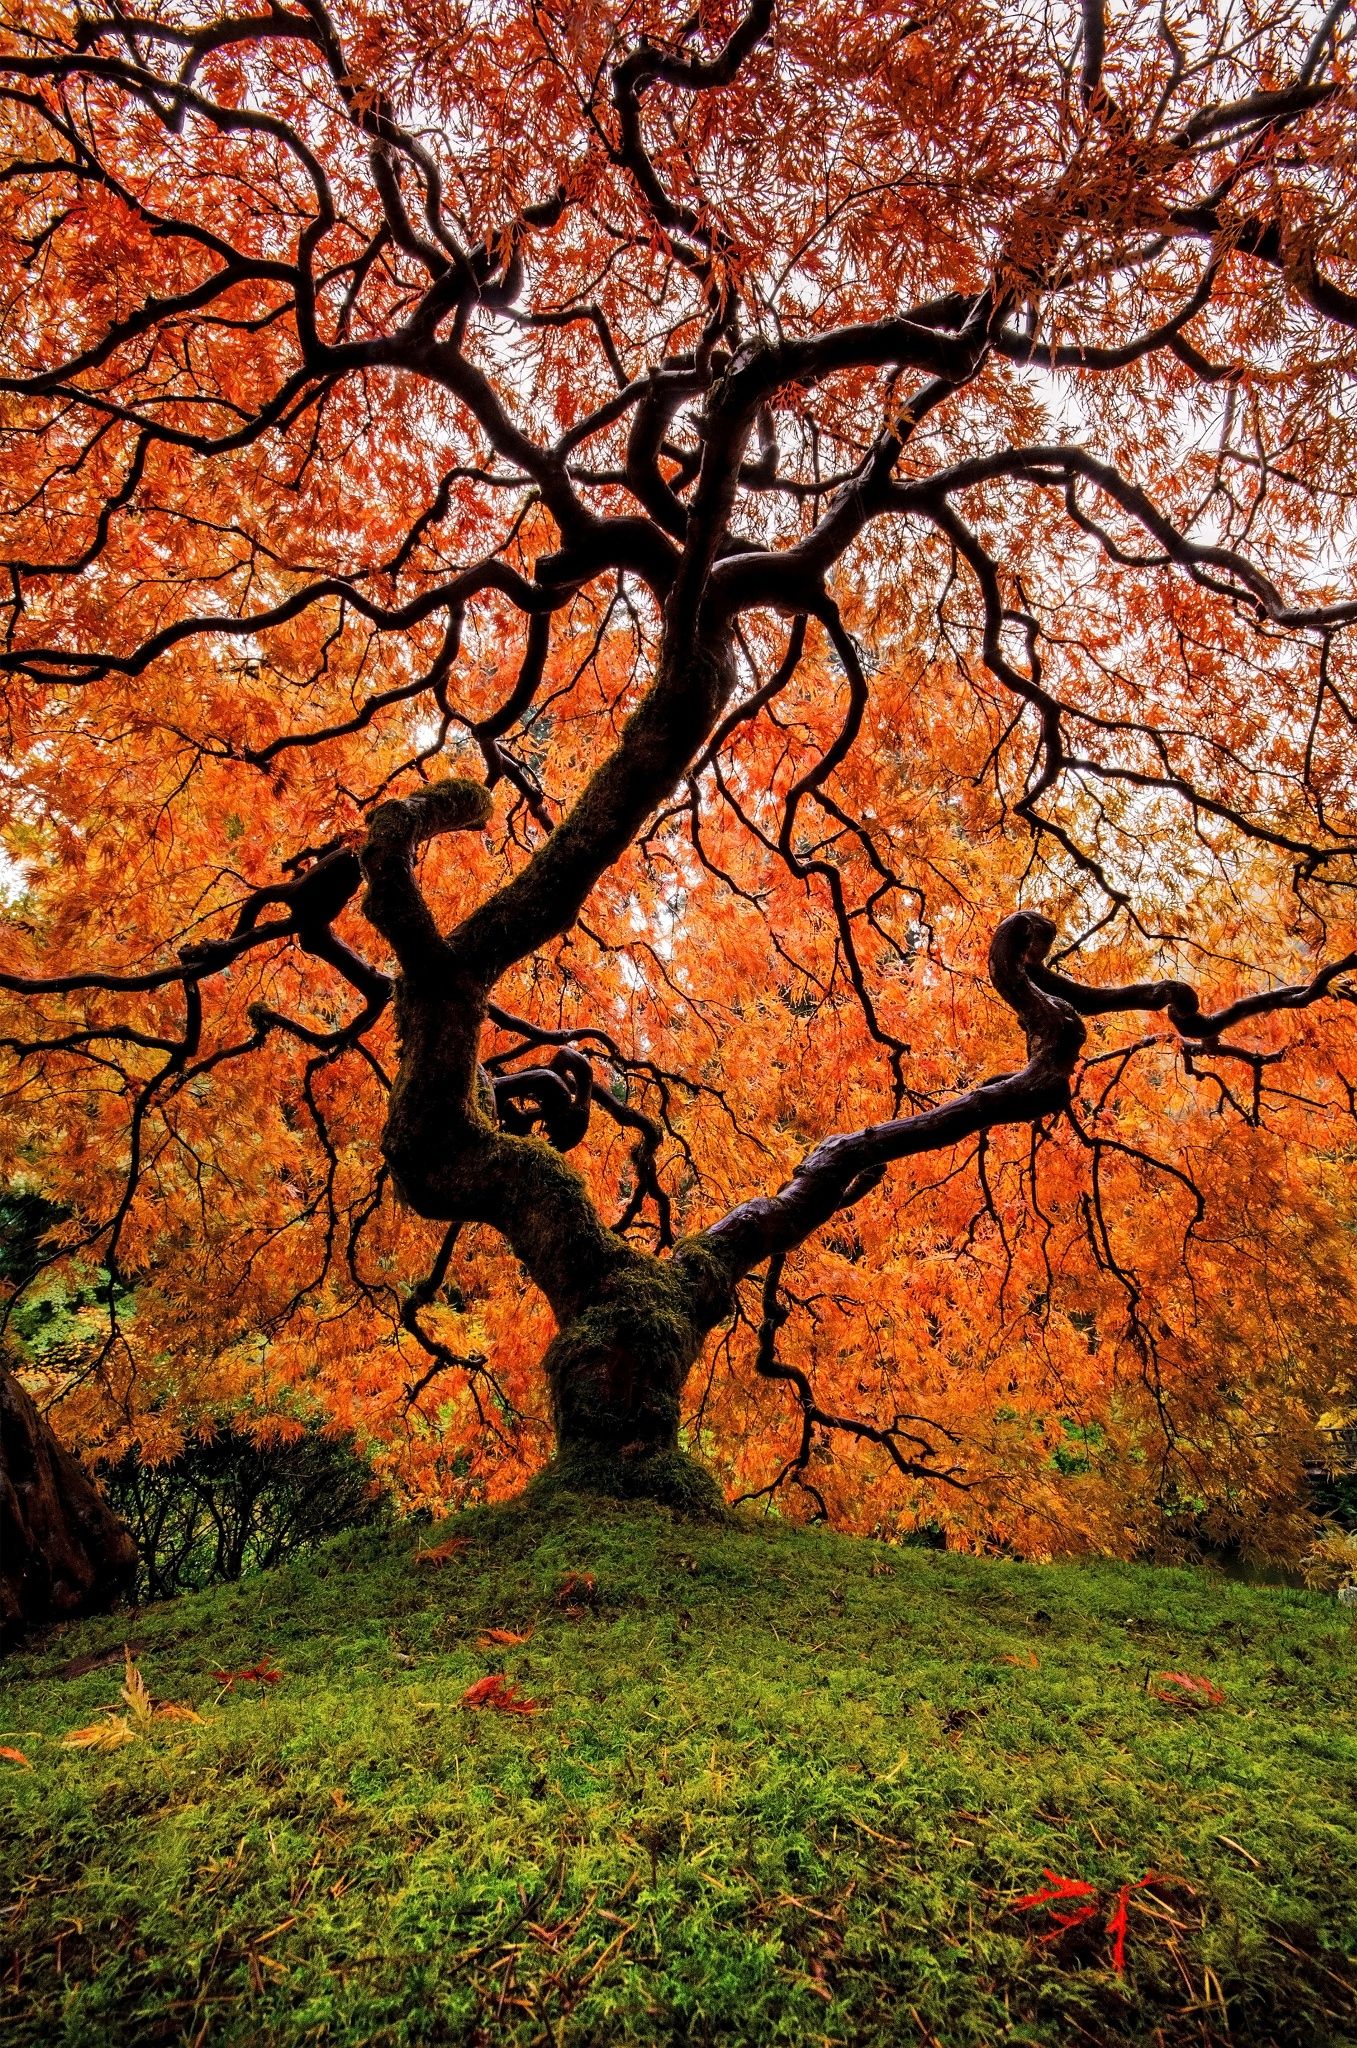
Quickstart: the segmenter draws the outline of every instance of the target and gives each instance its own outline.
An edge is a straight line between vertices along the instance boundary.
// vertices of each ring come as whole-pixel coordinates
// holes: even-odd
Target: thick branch
[[[1038,1122],[1068,1105],[1070,1081],[1086,1036],[1082,1015],[1165,1008],[1179,1033],[1199,1049],[1239,1022],[1268,1013],[1305,1007],[1336,990],[1339,977],[1357,967],[1357,954],[1351,954],[1321,970],[1312,981],[1241,999],[1214,1012],[1203,1012],[1195,990],[1181,982],[1150,983],[1103,990],[1089,989],[1043,964],[1057,933],[1051,921],[1037,913],[1017,912],[1000,923],[989,951],[992,984],[1022,1023],[1029,1059],[1019,1072],[990,1080],[936,1108],[822,1141],[778,1194],[744,1202],[702,1233],[700,1241],[716,1253],[735,1280],[766,1259],[791,1250],[835,1214],[875,1186],[891,1161],[943,1149],[998,1126]]]
[[[413,858],[420,845],[441,834],[485,827],[494,803],[487,787],[458,777],[428,786],[408,797],[381,804],[369,817],[367,838],[361,858],[367,888],[363,903],[364,914],[391,946],[406,977],[424,980],[448,964],[448,950],[413,875]]]

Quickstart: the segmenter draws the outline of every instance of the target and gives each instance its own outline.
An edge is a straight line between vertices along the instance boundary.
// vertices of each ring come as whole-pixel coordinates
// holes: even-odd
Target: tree
[[[131,1585],[136,1563],[135,1544],[77,1460],[54,1438],[21,1382],[0,1363],[0,1647],[29,1627],[104,1606]],[[0,1278],[21,1289],[41,1265],[40,1242],[60,1214],[38,1198],[0,1200]],[[39,1316],[40,1323],[71,1320]]]
[[[1155,1513],[1261,1501],[1297,1461],[1352,1285],[1340,1207],[1354,1094],[1341,1069],[1353,950],[1352,376],[1357,325],[1357,173],[1345,6],[1172,10],[727,4],[253,5],[161,0],[145,14],[28,9],[6,36],[7,737],[9,1166],[78,1218],[50,1251],[110,1275],[106,1338],[57,1388],[85,1440],[175,1444],[203,1405],[309,1387],[345,1426],[376,1413],[469,1481],[532,1462],[539,1383],[566,1473],[626,1493],[703,1491],[678,1449],[683,1398],[752,1493],[790,1482],[861,1518],[867,1463],[940,1515],[978,1486],[981,1531],[1046,1544],[1063,1516],[1100,1542],[1136,1542]]]
[[[223,1430],[210,1440],[191,1442],[177,1458],[149,1468],[131,1451],[104,1478],[105,1494],[132,1533],[138,1558],[137,1592],[156,1601],[277,1566],[327,1539],[377,1519],[383,1512],[381,1493],[352,1444],[312,1431],[301,1438],[264,1443],[236,1431]]]

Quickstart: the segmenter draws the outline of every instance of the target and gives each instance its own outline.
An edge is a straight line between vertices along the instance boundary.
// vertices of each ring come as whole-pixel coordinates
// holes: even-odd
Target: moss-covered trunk
[[[588,1307],[561,1327],[544,1360],[557,1439],[555,1475],[573,1486],[620,1496],[653,1498],[691,1509],[720,1507],[720,1495],[714,1481],[680,1447],[679,1429],[683,1388],[710,1328],[699,1278],[680,1254],[669,1261],[634,1255],[619,1263]]]

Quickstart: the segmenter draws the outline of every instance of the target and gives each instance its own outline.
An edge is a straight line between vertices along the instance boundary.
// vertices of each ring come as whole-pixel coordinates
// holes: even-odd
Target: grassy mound
[[[13,2044],[532,2044],[679,2043],[1351,2043],[1357,2039],[1357,1647],[1347,1614],[1320,1597],[1126,1565],[1040,1568],[878,1546],[778,1525],[715,1528],[557,1495],[524,1512],[468,1515],[455,1528],[465,1550],[421,1564],[414,1531],[357,1531],[295,1567],[54,1637],[0,1670],[0,1741],[32,1764],[0,1759],[0,2029]],[[153,1699],[195,1707],[203,1722],[121,1708],[130,1737],[111,1749],[60,1744],[118,1700],[126,1636]],[[1050,1907],[1014,1910],[1051,1872],[1093,1885],[1061,1910],[1097,1909],[1062,1933]],[[1155,1699],[1156,1673],[1207,1677],[1225,1697],[1195,1710]],[[537,1713],[462,1705],[469,1686],[498,1671]],[[1119,1891],[1153,1871],[1157,1882],[1126,1894],[1125,1973],[1114,1968]],[[262,1660],[279,1678],[216,1681]],[[530,1640],[482,1645],[492,1626]]]

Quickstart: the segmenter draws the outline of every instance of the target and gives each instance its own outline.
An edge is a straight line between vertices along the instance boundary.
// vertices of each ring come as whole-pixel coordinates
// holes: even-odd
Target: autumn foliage
[[[319,1417],[356,1433],[410,1504],[507,1495],[547,1458],[575,1356],[546,1347],[594,1325],[569,1270],[625,1276],[630,1329],[666,1329],[654,1285],[692,1281],[664,1369],[681,1390],[686,1437],[728,1489],[875,1531],[937,1523],[958,1541],[1046,1553],[1214,1535],[1285,1550],[1320,1415],[1351,1404],[1354,876],[1353,370],[1357,369],[1357,129],[1344,14],[1290,3],[1148,9],[838,0],[626,4],[153,0],[144,15],[26,3],[3,33],[3,843],[0,1174],[64,1212],[26,1296],[78,1301],[63,1345],[10,1337],[78,1448],[162,1456],[215,1421],[287,1434]]]

